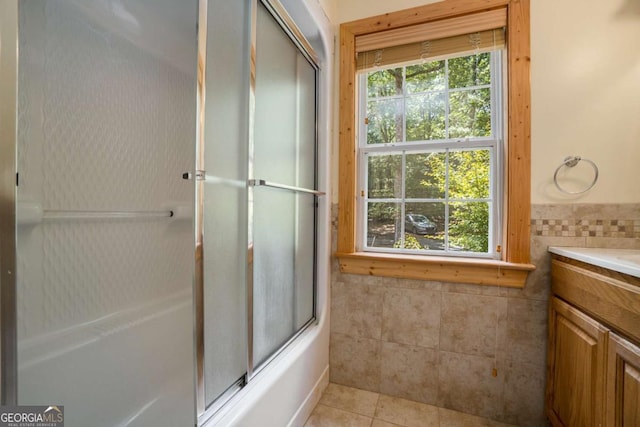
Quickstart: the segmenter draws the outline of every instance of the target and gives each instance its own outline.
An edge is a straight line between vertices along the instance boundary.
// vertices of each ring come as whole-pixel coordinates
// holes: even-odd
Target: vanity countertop
[[[551,253],[608,269],[640,278],[640,250],[632,249],[583,248],[579,247],[559,247],[555,246],[547,248]]]

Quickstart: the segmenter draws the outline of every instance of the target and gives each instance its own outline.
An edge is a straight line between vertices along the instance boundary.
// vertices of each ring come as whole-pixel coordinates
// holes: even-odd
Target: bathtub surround
[[[548,246],[564,246],[640,248],[640,204],[576,204],[556,205],[532,205],[531,262],[538,267],[529,276],[526,286],[522,289],[342,274],[334,259],[332,273],[330,376],[331,382],[450,409],[522,426],[546,426],[543,410],[546,362],[547,308],[550,287]],[[334,204],[334,240],[337,208]]]

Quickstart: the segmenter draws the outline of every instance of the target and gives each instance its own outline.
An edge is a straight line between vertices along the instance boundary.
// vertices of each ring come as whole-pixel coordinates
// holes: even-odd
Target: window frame
[[[381,68],[403,68],[403,94],[372,98],[368,96],[367,77],[372,70],[359,72],[356,77],[357,85],[356,95],[358,99],[357,181],[360,194],[357,205],[359,220],[356,220],[356,250],[369,253],[387,253],[435,256],[499,259],[501,254],[497,252],[497,247],[502,245],[502,199],[503,163],[504,128],[503,121],[505,107],[502,75],[505,70],[503,66],[504,49],[486,49],[481,53],[489,53],[491,82],[485,85],[478,85],[453,89],[448,87],[449,77],[449,67],[445,65],[445,89],[439,90],[444,96],[447,111],[449,103],[447,97],[453,93],[484,89],[489,89],[490,94],[491,124],[491,136],[457,137],[418,141],[407,141],[408,131],[406,105],[410,98],[425,93],[409,94],[406,90],[406,67],[414,64],[408,63]],[[435,151],[443,152],[477,150],[486,148],[490,153],[490,171],[489,194],[486,201],[490,205],[488,237],[489,245],[487,252],[460,252],[449,250],[435,250],[377,247],[368,245],[368,224],[367,220],[368,202],[393,203],[389,198],[370,198],[367,193],[368,183],[368,167],[364,164],[369,156],[384,155],[401,155],[403,162],[406,155]],[[377,100],[398,99],[403,105],[403,141],[388,143],[368,144],[368,126],[364,119],[367,115],[367,103],[373,99]],[[406,217],[405,204],[410,203],[441,203],[445,205],[456,202],[445,195],[442,199],[423,201],[406,201],[405,180],[402,184],[402,196],[399,202],[402,219]],[[467,52],[433,58],[434,61],[446,61],[456,58],[468,56],[474,52]],[[449,130],[449,112],[444,111],[447,134]],[[406,236],[406,232],[403,219],[401,223],[401,234]],[[471,200],[459,200],[466,203]],[[451,210],[445,207],[445,212]],[[446,242],[450,236],[445,236]]]
[[[530,0],[445,0],[435,3],[346,23],[340,25],[339,142],[338,235],[336,256],[339,260],[340,270],[344,273],[503,286],[520,288],[524,286],[528,272],[536,268],[530,262],[530,185],[531,175],[530,132],[531,128],[530,105]],[[358,144],[356,51],[355,47],[356,37],[397,28],[443,20],[505,7],[507,14],[506,108],[504,168],[504,200],[501,254],[500,260],[440,256],[361,252],[357,251],[358,205],[360,196],[357,192],[358,175]]]

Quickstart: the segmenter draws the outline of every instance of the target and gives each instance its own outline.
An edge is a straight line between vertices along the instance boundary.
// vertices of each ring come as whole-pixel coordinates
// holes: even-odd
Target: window
[[[351,273],[522,287],[532,266],[529,262],[530,176],[529,0],[490,0],[479,2],[445,0],[434,4],[344,24],[341,28],[339,195],[337,254],[342,272]],[[460,40],[489,34],[491,42],[476,41],[475,49],[461,48]],[[494,45],[499,38],[509,51],[503,56],[503,47]],[[501,70],[506,70],[503,81]]]
[[[499,183],[501,175],[498,167],[502,151],[501,51],[495,48],[488,52],[478,52],[429,61],[422,60],[408,65],[361,72],[359,76],[359,142],[358,147],[359,187],[364,194],[360,208],[361,213],[360,246],[364,251],[494,257],[499,256],[496,243],[500,241],[499,217],[501,209]],[[479,34],[470,34],[467,39],[473,40]]]

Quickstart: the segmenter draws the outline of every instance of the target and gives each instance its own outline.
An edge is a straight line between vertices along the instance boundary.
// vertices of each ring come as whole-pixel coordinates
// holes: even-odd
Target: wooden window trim
[[[530,200],[531,158],[530,137],[531,129],[530,106],[530,0],[445,0],[440,2],[342,24],[340,28],[339,139],[339,178],[337,255],[341,271],[347,273],[516,287],[523,287],[528,273],[535,268],[530,262]],[[357,164],[356,145],[356,59],[355,40],[357,36],[476,13],[499,8],[507,8],[507,37],[508,59],[507,94],[508,108],[507,131],[508,144],[505,175],[505,212],[506,220],[501,261],[491,260],[432,256],[383,254],[356,251]]]

